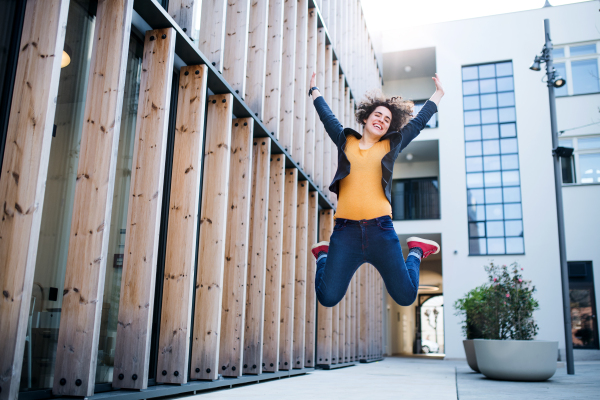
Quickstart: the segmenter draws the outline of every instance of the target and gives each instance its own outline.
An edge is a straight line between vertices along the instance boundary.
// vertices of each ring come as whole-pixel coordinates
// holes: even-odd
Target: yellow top
[[[363,150],[359,148],[359,141],[354,135],[348,135],[345,149],[345,153],[351,165],[350,174],[340,181],[338,203],[335,217],[354,220],[371,219],[387,215],[392,216],[391,205],[385,195],[382,185],[382,167],[381,162],[383,158],[390,150],[390,144],[388,139],[376,143],[369,149]]]

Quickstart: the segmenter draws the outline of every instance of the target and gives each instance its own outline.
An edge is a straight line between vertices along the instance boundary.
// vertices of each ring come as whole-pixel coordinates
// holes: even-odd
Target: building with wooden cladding
[[[381,75],[359,0],[237,0],[28,0],[2,2],[0,127],[2,134],[0,253],[0,399],[41,399],[59,396],[87,397],[110,391],[110,397],[131,397],[133,392],[113,389],[138,389],[150,398],[306,373],[316,367],[332,368],[382,358],[383,284],[375,269],[365,264],[355,276],[344,299],[332,309],[318,305],[314,289],[315,264],[309,246],[331,236],[336,199],[327,189],[336,168],[337,150],[325,132],[307,95],[308,81],[313,71],[328,103],[344,125],[359,128],[352,115],[356,103],[368,89],[382,87]]]

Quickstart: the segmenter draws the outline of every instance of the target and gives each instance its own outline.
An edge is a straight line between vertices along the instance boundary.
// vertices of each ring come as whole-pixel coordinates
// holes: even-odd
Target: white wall
[[[538,339],[559,341],[559,347],[564,348],[564,341],[560,273],[552,156],[547,89],[541,81],[542,73],[528,70],[533,57],[540,52],[544,42],[543,19],[550,18],[553,39],[557,44],[597,39],[600,35],[597,26],[597,1],[509,14],[436,24],[415,29],[384,32],[383,53],[436,46],[437,71],[444,85],[446,94],[439,108],[440,127],[427,132],[427,139],[437,138],[439,142],[439,176],[444,185],[441,194],[441,221],[436,221],[442,235],[442,256],[445,304],[446,355],[450,358],[464,358],[460,321],[451,306],[455,300],[487,279],[482,265],[492,261],[503,264],[519,261],[524,268],[525,277],[532,280],[538,290],[536,297],[541,305],[535,316],[540,329]],[[513,60],[516,103],[525,244],[525,256],[468,256],[467,221],[461,67],[465,65],[500,61]],[[410,41],[398,41],[397,37],[411,37]]]

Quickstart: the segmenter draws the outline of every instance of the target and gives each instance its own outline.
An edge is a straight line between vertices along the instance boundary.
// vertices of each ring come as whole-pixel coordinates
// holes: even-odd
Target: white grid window
[[[596,93],[600,93],[600,52],[599,50],[600,42],[589,42],[560,46],[556,46],[553,51],[554,65],[557,72],[560,76],[566,79],[566,85],[555,90],[556,96],[566,96]]]

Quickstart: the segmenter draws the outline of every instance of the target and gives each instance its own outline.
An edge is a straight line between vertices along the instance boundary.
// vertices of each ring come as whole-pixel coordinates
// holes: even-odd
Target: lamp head
[[[566,80],[560,76],[558,75],[556,75],[553,82],[553,86],[556,88],[558,88],[562,87],[566,84]]]
[[[529,68],[534,71],[540,71],[541,69],[541,58],[538,56],[536,56],[533,62]]]

